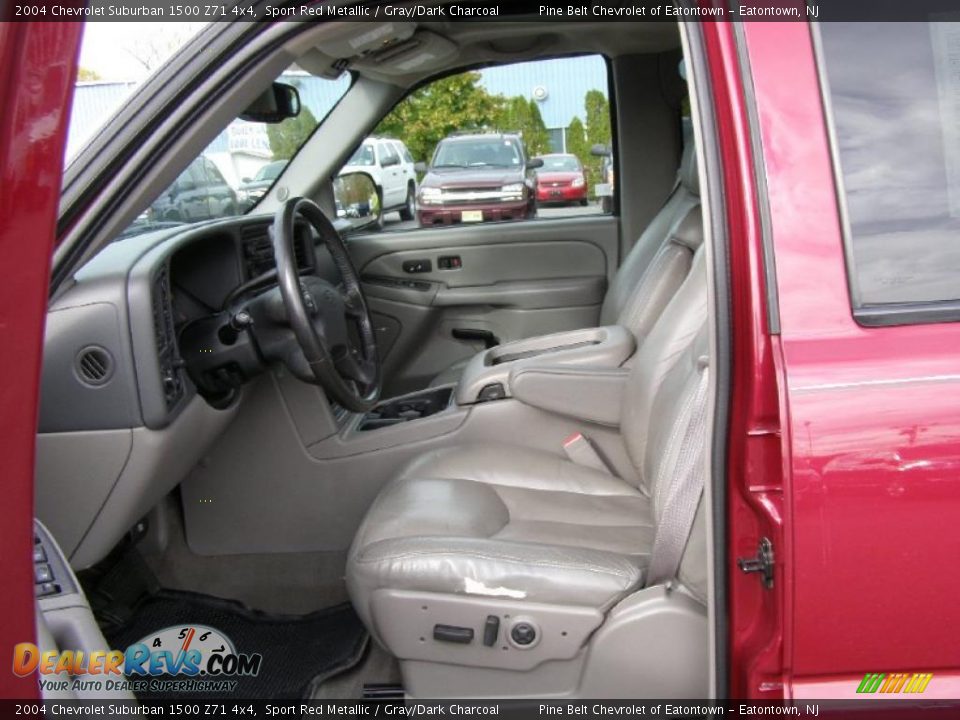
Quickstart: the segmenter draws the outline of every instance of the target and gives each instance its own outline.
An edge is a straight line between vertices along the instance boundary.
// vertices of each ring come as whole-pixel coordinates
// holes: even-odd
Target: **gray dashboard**
[[[111,243],[74,275],[70,285],[55,298],[48,311],[41,384],[39,427],[41,433],[89,431],[142,427],[158,429],[168,426],[197,393],[183,366],[177,346],[177,332],[189,319],[217,310],[231,290],[274,263],[267,229],[272,215],[235,218],[151,232]],[[316,265],[316,250],[304,225],[297,259]]]

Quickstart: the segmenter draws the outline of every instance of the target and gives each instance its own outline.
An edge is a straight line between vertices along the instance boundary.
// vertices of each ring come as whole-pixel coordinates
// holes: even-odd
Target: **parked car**
[[[577,203],[584,206],[588,204],[588,186],[582,164],[575,154],[549,154],[540,157],[544,165],[536,171],[536,193],[537,201],[542,204],[549,203]]]
[[[542,160],[528,158],[520,135],[499,133],[465,133],[447,137],[438,144],[420,185],[418,208],[418,219],[421,226],[443,225],[491,221],[528,219],[536,215],[536,179],[528,172],[541,166]]]
[[[417,186],[414,160],[404,143],[398,140],[371,136],[366,137],[339,173],[343,175],[358,172],[366,173],[374,179],[380,199],[381,212],[379,226],[383,226],[383,214],[392,211],[399,211],[401,220],[413,220],[415,215]]]
[[[237,198],[242,210],[247,210],[258,202],[272,185],[283,171],[287,164],[288,160],[278,160],[262,166],[252,178],[245,177],[237,190]]]
[[[275,29],[241,21],[211,23],[127,100],[119,114],[62,170],[81,23],[14,21],[0,31],[0,54],[11,82],[0,83],[0,254],[0,435],[2,446],[0,697],[19,699],[21,714],[136,714],[134,705],[71,705],[104,675],[131,702],[134,691],[162,694],[166,714],[216,699],[219,714],[242,696],[270,701],[269,713],[296,716],[309,695],[329,715],[418,710],[419,715],[498,713],[500,699],[536,700],[540,715],[757,715],[951,717],[960,703],[960,242],[960,162],[956,94],[957,26],[950,22],[717,21],[560,23],[473,18],[466,22],[291,22]],[[446,138],[435,152],[418,213],[434,230],[340,235],[336,225],[377,210],[359,176],[335,215],[337,166],[405,93],[420,100],[436,83],[489,64],[537,61],[587,52],[606,54],[618,185],[616,215],[581,213],[530,222],[480,222],[534,214],[535,186],[519,136],[493,133]],[[204,148],[259,89],[263,118],[275,113],[281,63],[292,62],[325,90],[343,93],[290,160],[288,197],[270,192],[246,215],[121,236],[147,207],[174,207],[201,184]],[[682,111],[689,106],[694,137],[684,141]],[[669,69],[684,55],[689,86]],[[908,3],[882,4],[885,12],[912,12]],[[185,183],[155,198],[179,174]]]
[[[237,195],[224,178],[213,162],[203,155],[194,160],[169,188],[149,207],[148,215],[150,220],[156,222],[189,222],[236,215],[239,211]]]

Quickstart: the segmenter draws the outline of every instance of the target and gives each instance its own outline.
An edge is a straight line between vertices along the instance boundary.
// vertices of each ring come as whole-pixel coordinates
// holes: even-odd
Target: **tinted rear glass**
[[[819,26],[825,75],[849,226],[854,304],[859,307],[897,303],[925,303],[960,299],[960,23],[824,23]]]

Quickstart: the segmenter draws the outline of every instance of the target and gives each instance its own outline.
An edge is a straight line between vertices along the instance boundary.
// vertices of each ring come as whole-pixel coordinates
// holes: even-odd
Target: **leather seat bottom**
[[[441,449],[418,458],[379,495],[358,532],[350,552],[348,586],[358,612],[369,625],[369,594],[381,588],[521,599],[532,602],[576,605],[607,609],[641,584],[655,533],[650,500],[631,485],[611,475],[572,463],[559,455],[515,446],[476,444]]]

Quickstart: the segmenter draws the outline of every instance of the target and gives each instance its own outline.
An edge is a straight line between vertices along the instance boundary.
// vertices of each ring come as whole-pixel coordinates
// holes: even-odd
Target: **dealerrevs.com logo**
[[[234,678],[255,676],[260,672],[263,659],[260,653],[239,653],[230,639],[215,628],[201,625],[169,627],[145,637],[125,650],[93,651],[71,650],[42,652],[33,643],[21,643],[14,647],[13,672],[20,677],[36,672],[41,675],[40,684],[43,689],[98,691],[125,690],[136,691],[229,692],[235,689],[237,682]],[[62,672],[74,677],[66,681]]]

